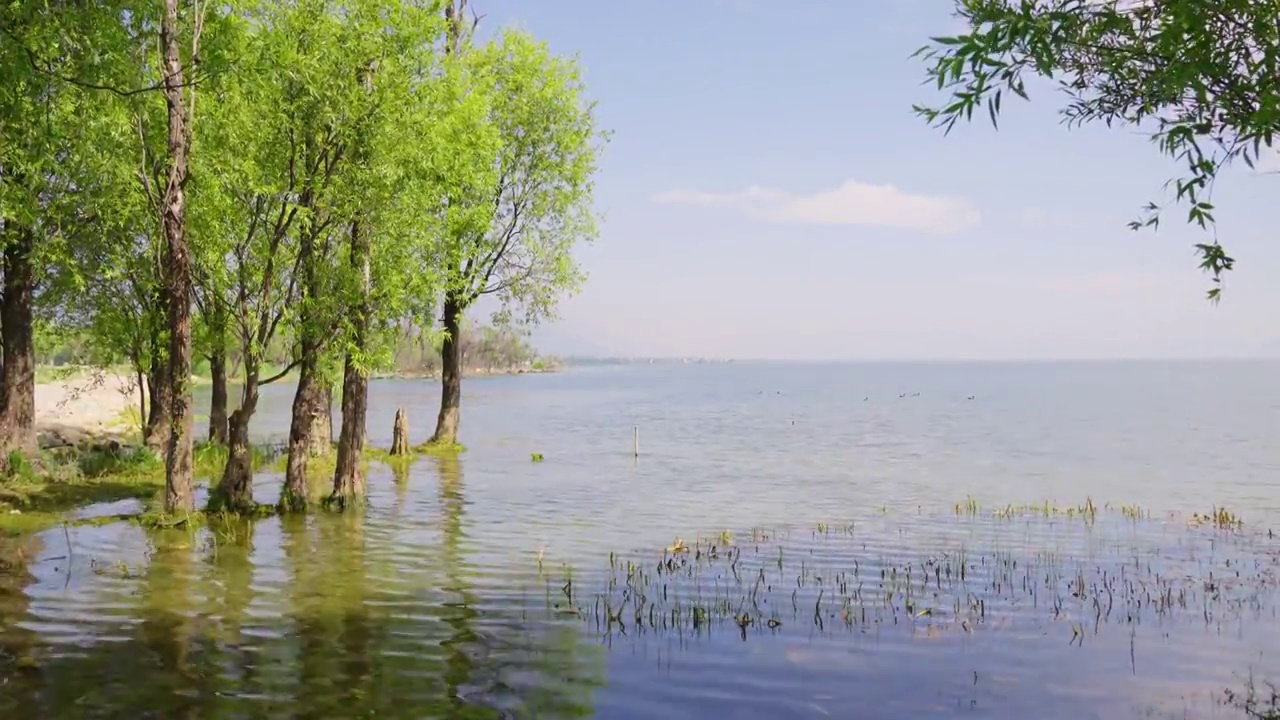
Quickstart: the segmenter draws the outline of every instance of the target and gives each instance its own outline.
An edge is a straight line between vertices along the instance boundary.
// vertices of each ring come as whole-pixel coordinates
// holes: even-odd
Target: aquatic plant
[[[880,549],[875,555],[864,552],[874,537],[861,537],[854,524],[819,524],[804,537],[788,529],[751,529],[739,543],[728,530],[690,541],[679,538],[655,553],[609,554],[607,570],[563,582],[553,608],[556,615],[578,617],[604,634],[671,633],[697,638],[729,625],[744,640],[755,634],[807,627],[816,633],[898,634],[917,639],[1030,626],[1079,646],[1113,628],[1125,628],[1136,643],[1137,627],[1154,622],[1162,626],[1177,618],[1194,619],[1207,627],[1228,627],[1280,602],[1280,554],[1245,551],[1232,555],[1219,545],[1211,560],[1199,557],[1178,565],[1157,554],[1135,556],[1129,544],[1102,545],[1080,554],[1050,549],[1016,551],[955,546],[922,551]],[[1181,543],[1214,543],[1214,536],[1197,537],[1195,526],[1163,524],[1132,507],[1100,507],[1088,500],[1080,506],[1060,508],[1051,503],[1026,507],[1020,515],[1011,505],[984,516],[970,502],[957,506],[967,524],[1022,518],[1033,527],[1052,528],[1056,518],[1072,517],[1118,530],[1127,523],[1149,523],[1148,531],[1191,532]],[[1238,536],[1243,548],[1252,548],[1249,538]]]

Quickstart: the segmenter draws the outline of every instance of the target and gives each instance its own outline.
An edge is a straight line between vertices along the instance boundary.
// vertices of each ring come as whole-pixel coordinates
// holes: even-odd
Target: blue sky
[[[1280,250],[1273,240],[1280,217],[1280,175],[1255,174],[1242,166],[1218,184],[1219,236],[1238,263],[1216,308],[1204,300],[1209,280],[1198,271],[1191,246],[1205,236],[1181,223],[1184,210],[1168,215],[1159,232],[1134,233],[1125,226],[1148,200],[1162,200],[1163,184],[1177,168],[1134,130],[1066,129],[1059,124],[1051,88],[1033,88],[1032,103],[1008,104],[999,132],[983,119],[944,136],[911,114],[911,104],[936,99],[919,61],[907,57],[929,36],[957,30],[946,0],[474,0],[486,26],[516,25],[544,39],[557,53],[578,55],[603,126],[614,132],[598,176],[597,204],[604,217],[600,239],[577,255],[591,277],[581,293],[562,302],[559,321],[534,333],[540,348],[554,353],[790,359],[1040,359],[1280,355]]]

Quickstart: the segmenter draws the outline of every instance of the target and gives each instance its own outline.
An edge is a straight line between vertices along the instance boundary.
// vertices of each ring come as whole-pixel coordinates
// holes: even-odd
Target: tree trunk
[[[167,451],[172,404],[169,393],[168,369],[160,339],[157,335],[153,340],[153,345],[150,371],[147,376],[147,391],[149,399],[149,405],[144,432],[144,443],[157,455],[164,456]]]
[[[315,410],[308,451],[311,457],[326,457],[332,451],[333,443],[333,390],[327,378],[322,377],[317,380],[315,387]]]
[[[221,347],[215,347],[209,357],[212,378],[211,401],[209,416],[209,440],[213,443],[225,446],[228,441],[228,389],[227,362],[225,350]]]
[[[183,85],[185,76],[180,53],[178,27],[178,0],[165,0],[161,28],[161,41],[163,50],[164,92],[168,113],[168,171],[161,222],[167,246],[168,329],[169,333],[169,392],[171,404],[170,433],[166,463],[166,484],[165,507],[169,512],[194,510],[193,483],[193,418],[190,382],[191,364],[191,260],[185,230],[185,187],[188,169],[189,132]]]
[[[3,252],[4,277],[2,296],[0,300],[0,340],[3,344],[0,372],[0,441],[4,455],[0,460],[0,464],[7,464],[9,453],[16,450],[26,454],[34,452],[38,446],[35,428],[35,371],[33,303],[34,275],[31,255],[34,250],[34,233],[27,227],[6,224],[7,237]]]
[[[255,508],[252,490],[253,471],[252,458],[252,448],[249,441],[249,425],[258,401],[258,364],[246,358],[246,372],[240,407],[230,415],[228,423],[228,460],[218,487],[211,494],[209,505],[211,511],[241,512]]]
[[[407,414],[404,407],[399,407],[395,416],[393,431],[393,440],[390,454],[394,456],[401,456],[410,454],[409,433]]]
[[[366,438],[367,412],[367,375],[354,359],[352,351],[345,354],[342,396],[342,420],[333,487],[330,503],[344,509],[349,504],[362,501],[365,495],[365,479],[360,467]],[[367,235],[358,220],[351,224],[351,241],[350,261],[361,275],[361,299],[354,309],[352,344],[360,350],[365,347],[370,312],[369,297],[371,286],[371,248]]]
[[[253,478],[252,453],[248,432],[251,414],[242,407],[231,413],[228,424],[228,458],[220,483],[211,496],[209,506],[212,511],[242,512],[253,508],[252,482]]]
[[[148,401],[146,375],[141,366],[141,361],[135,360],[135,374],[138,394],[139,410],[139,426],[145,442],[146,436],[146,429]]]
[[[463,306],[451,292],[445,296],[443,324],[446,334],[442,345],[441,358],[442,367],[441,380],[442,389],[440,409],[435,432],[431,440],[431,444],[451,445],[456,443],[460,416],[462,373],[462,351],[461,323]]]
[[[367,398],[367,378],[349,353],[344,363],[344,379],[342,397],[342,422],[336,462],[333,493],[329,501],[342,508],[362,500],[365,494],[365,480],[360,466],[366,440]]]
[[[321,413],[320,405],[322,398],[323,387],[318,372],[318,351],[312,342],[304,340],[302,350],[298,384],[293,401],[285,481],[278,506],[284,511],[305,511],[307,504],[306,476],[308,459],[311,455],[312,434],[317,422],[316,416]]]

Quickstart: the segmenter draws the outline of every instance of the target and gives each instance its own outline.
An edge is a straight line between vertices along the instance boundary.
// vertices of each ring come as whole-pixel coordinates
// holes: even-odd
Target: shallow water
[[[1008,717],[1238,717],[1218,700],[1222,688],[1240,688],[1249,674],[1280,679],[1276,540],[1265,530],[1280,517],[1275,481],[1280,464],[1280,366],[1266,363],[1057,365],[738,365],[611,368],[467,381],[462,433],[469,450],[457,460],[424,459],[400,476],[373,464],[368,512],[158,534],[123,524],[50,530],[4,558],[29,558],[22,571],[0,569],[0,717],[496,717]],[[386,446],[396,406],[406,406],[417,441],[429,432],[438,391],[430,382],[386,381],[372,384],[371,441]],[[1089,496],[1100,508],[1096,518],[1017,511],[999,518],[990,511],[1010,503],[1078,505]],[[290,388],[275,387],[256,422],[262,440],[284,432]],[[1187,523],[1218,504],[1246,520],[1244,533]],[[261,500],[274,500],[280,479],[264,473],[256,486]],[[1150,518],[1134,522],[1117,508],[1139,505]],[[692,552],[664,553],[679,536]],[[633,457],[634,426],[640,427],[640,458]]]

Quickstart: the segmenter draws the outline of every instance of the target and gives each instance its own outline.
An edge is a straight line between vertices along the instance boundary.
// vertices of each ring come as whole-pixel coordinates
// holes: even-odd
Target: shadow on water
[[[0,574],[0,718],[328,718],[351,717],[407,718],[580,717],[591,715],[591,690],[600,684],[602,657],[583,647],[577,625],[529,619],[516,595],[504,594],[496,580],[477,591],[472,580],[483,572],[468,555],[464,474],[456,457],[419,465],[436,470],[434,479],[397,474],[397,505],[403,505],[405,484],[435,480],[437,513],[419,546],[392,542],[401,525],[370,523],[364,513],[321,514],[255,522],[221,521],[197,532],[145,532],[130,526],[114,526],[119,550],[136,542],[143,548],[138,565],[92,561],[93,572],[67,576],[64,593],[36,587],[49,580],[48,566],[33,575],[27,567],[35,549],[5,546]]]

